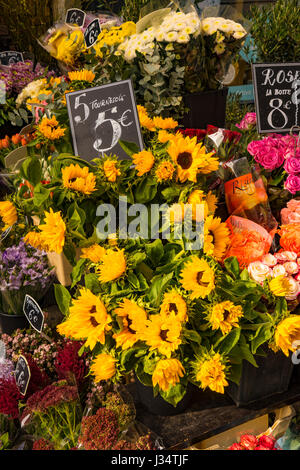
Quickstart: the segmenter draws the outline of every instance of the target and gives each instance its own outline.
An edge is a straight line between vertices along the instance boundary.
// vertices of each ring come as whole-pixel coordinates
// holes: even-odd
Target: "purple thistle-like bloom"
[[[38,63],[34,69],[33,65],[33,61],[27,60],[24,62],[19,62],[10,66],[8,72],[0,72],[0,80],[4,80],[6,88],[6,93],[8,94],[12,92],[19,93],[23,90],[22,89],[35,79],[45,76],[49,77],[55,75],[54,72],[46,72],[46,69]]]

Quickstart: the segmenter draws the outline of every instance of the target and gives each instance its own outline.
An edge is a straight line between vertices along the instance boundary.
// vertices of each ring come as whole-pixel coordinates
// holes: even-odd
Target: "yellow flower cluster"
[[[51,207],[49,212],[45,212],[45,218],[44,223],[39,225],[38,228],[41,232],[28,232],[24,238],[24,242],[31,245],[35,248],[43,250],[60,254],[63,250],[65,242],[66,225],[61,216],[61,212],[53,212]]]
[[[64,136],[66,129],[59,126],[59,124],[55,116],[53,116],[50,118],[44,116],[39,124],[37,129],[41,136],[49,140],[55,140],[59,139]]]
[[[118,27],[113,27],[110,29],[103,29],[98,38],[97,42],[94,46],[94,49],[98,57],[102,57],[103,55],[102,51],[103,47],[108,47],[118,45],[122,43],[126,38],[136,33],[136,26],[134,22],[127,22]]]
[[[71,31],[67,31],[64,29],[60,29],[47,41],[46,48],[52,56],[58,60],[70,65],[74,64],[75,59],[80,53],[85,51],[85,45],[83,32],[79,28]]]
[[[0,216],[4,225],[5,226],[1,229],[4,231],[9,227],[16,223],[17,221],[17,211],[13,203],[9,201],[0,201]]]
[[[209,357],[203,357],[199,358],[194,364],[194,368],[196,381],[200,383],[200,386],[204,389],[208,387],[213,391],[224,394],[224,389],[228,384],[226,377],[226,367],[219,353],[215,353]]]
[[[93,172],[89,172],[89,167],[81,167],[77,164],[71,164],[71,165],[62,169],[62,176],[63,186],[66,188],[83,193],[88,195],[96,190],[96,177]]]

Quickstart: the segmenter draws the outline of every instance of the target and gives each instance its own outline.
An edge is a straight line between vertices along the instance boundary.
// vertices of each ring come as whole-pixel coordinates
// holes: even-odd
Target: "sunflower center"
[[[212,238],[212,243],[214,244],[215,243],[215,239],[214,234],[211,230],[209,230],[209,234]]]
[[[225,322],[230,314],[230,311],[226,309],[224,309],[223,316]]]
[[[203,282],[202,279],[204,273],[205,272],[201,271],[199,272],[198,272],[196,277],[197,281],[197,283],[201,286],[206,287],[210,284],[207,282]]]
[[[187,169],[191,167],[193,160],[192,155],[188,152],[182,152],[181,154],[180,152],[177,158],[177,162],[183,169]]]
[[[169,311],[172,312],[172,311],[176,314],[178,313],[178,309],[175,303],[169,303]]]
[[[70,183],[74,183],[77,179],[75,176],[74,178],[70,178],[69,181]]]
[[[132,327],[131,329],[132,321],[131,319],[127,317],[127,325],[128,331],[132,334],[136,334],[136,332]]]
[[[167,339],[167,334],[169,330],[161,330],[160,335],[161,339],[164,341],[169,342]]]
[[[96,328],[99,324],[95,318],[94,316],[90,316],[90,321],[93,327]]]

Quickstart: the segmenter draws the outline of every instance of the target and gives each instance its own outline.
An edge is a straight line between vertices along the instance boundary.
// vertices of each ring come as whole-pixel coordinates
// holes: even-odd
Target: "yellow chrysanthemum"
[[[218,260],[222,259],[230,242],[230,232],[228,227],[226,223],[222,223],[220,218],[215,218],[212,216],[208,216],[205,221],[204,226],[204,244],[203,249],[205,254],[213,256]]]
[[[42,250],[48,251],[48,247],[46,247],[43,243],[41,238],[41,234],[38,232],[33,232],[33,231],[27,233],[24,238],[24,243],[27,244],[31,245],[32,247],[37,249]]]
[[[61,61],[67,64],[73,64],[76,56],[81,52],[85,51],[84,36],[82,31],[78,28],[66,36],[60,32],[56,35],[51,38],[49,42],[51,45],[51,53],[56,59]]]
[[[65,239],[66,226],[61,216],[61,212],[53,212],[51,207],[49,212],[45,212],[45,219],[44,223],[38,226],[38,227],[41,232],[40,237],[42,244],[48,247],[48,251],[52,252],[61,253],[63,250]]]
[[[115,376],[116,371],[116,367],[115,365],[117,361],[110,354],[102,353],[97,356],[92,364],[91,369],[90,369],[92,374],[96,378],[93,380],[97,383],[103,380],[107,381],[108,380]]]
[[[103,283],[112,281],[117,279],[125,273],[126,269],[126,259],[124,254],[124,250],[114,250],[108,249],[106,253],[102,259],[102,263],[98,269],[100,283],[101,282]]]
[[[101,262],[106,252],[105,248],[104,248],[97,244],[94,244],[89,247],[81,249],[81,258],[88,259],[94,263],[98,263]]]
[[[154,126],[158,129],[164,129],[162,130],[171,129],[175,129],[177,126],[178,128],[178,122],[176,121],[172,118],[165,118],[165,119],[161,117],[154,117],[153,120]]]
[[[182,341],[180,337],[182,327],[180,321],[173,312],[170,315],[166,316],[158,314],[149,316],[151,317],[146,322],[146,326],[139,335],[140,339],[146,342],[146,343],[150,348],[150,350],[157,350],[161,354],[169,358],[170,358],[173,351],[177,350]]]
[[[77,164],[71,164],[71,165],[62,169],[62,176],[63,186],[72,190],[80,192],[84,194],[90,194],[96,190],[96,177],[93,173],[89,172],[89,167],[81,167]]]
[[[104,173],[106,177],[109,182],[115,182],[117,178],[117,177],[121,175],[121,172],[117,165],[117,162],[114,160],[106,160],[104,163],[103,167]]]
[[[59,126],[59,124],[55,116],[53,116],[50,118],[44,116],[41,122],[38,126],[38,130],[42,136],[50,140],[56,140],[64,136],[66,129]]]
[[[190,295],[191,299],[195,299],[200,297],[203,298],[207,297],[212,291],[215,287],[215,275],[213,269],[209,265],[206,260],[198,258],[197,256],[192,256],[191,261],[187,262],[181,272],[181,276],[182,278],[180,282],[185,290],[191,291]]]
[[[291,282],[289,278],[284,275],[280,275],[270,280],[269,281],[269,287],[271,291],[275,296],[284,297],[285,297],[293,293],[294,287],[293,281]]]
[[[175,167],[174,166],[170,161],[166,160],[159,163],[155,171],[156,179],[160,182],[171,180],[175,171]]]
[[[92,71],[88,70],[83,70],[79,71],[76,71],[68,72],[68,76],[71,81],[82,81],[93,82],[95,75]]]
[[[121,346],[123,350],[127,349],[133,346],[139,339],[139,334],[145,326],[147,318],[147,314],[145,310],[137,305],[136,303],[130,300],[125,298],[122,303],[120,303],[118,308],[115,309],[115,314],[118,316],[122,323],[122,330],[118,333],[113,335],[114,340],[115,339],[117,347]]]
[[[220,329],[224,335],[230,332],[233,327],[238,327],[239,318],[243,317],[243,310],[240,305],[236,305],[230,301],[224,301],[214,305],[211,310],[208,316],[208,320],[213,330]]]
[[[57,327],[58,332],[63,335],[70,336],[77,340],[86,340],[85,346],[93,350],[98,341],[103,345],[105,342],[105,333],[111,329],[110,323],[112,322],[110,315],[108,315],[105,305],[98,296],[94,295],[89,289],[85,288],[81,289],[79,297],[71,302],[72,304],[69,310],[70,312],[68,319]]]
[[[153,155],[150,151],[148,151],[144,150],[136,154],[132,155],[132,159],[137,171],[138,171],[138,176],[142,176],[150,171],[154,165],[155,159]]]
[[[12,202],[8,201],[0,201],[0,216],[5,226],[11,226],[17,222],[17,212],[16,208]]]
[[[276,347],[282,350],[283,353],[287,356],[289,355],[289,351],[293,351],[297,348],[297,344],[293,346],[294,341],[300,341],[300,315],[292,315],[281,321],[278,325],[277,325],[274,338]]]
[[[180,294],[175,290],[177,289],[172,289],[172,290],[164,294],[163,301],[161,305],[160,314],[165,316],[170,315],[174,313],[179,320],[183,322],[187,320],[187,306],[186,302]]]
[[[197,362],[194,365],[196,381],[200,383],[200,386],[204,389],[208,387],[213,391],[224,394],[224,389],[228,384],[225,373],[226,367],[224,363],[223,365],[222,359],[219,353],[215,353],[211,358],[199,358]]]
[[[174,386],[180,382],[180,378],[184,376],[185,370],[183,366],[180,361],[174,358],[166,359],[160,360],[157,364],[152,377],[153,388],[158,385],[161,391],[167,392],[170,388]]]

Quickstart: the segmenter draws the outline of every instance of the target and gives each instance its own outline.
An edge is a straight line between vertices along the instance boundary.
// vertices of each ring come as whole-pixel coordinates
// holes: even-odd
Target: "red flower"
[[[44,388],[49,382],[49,379],[45,372],[40,369],[30,354],[28,354],[24,353],[23,355],[26,359],[29,367],[30,369],[30,374],[31,374],[29,383],[26,395],[26,399],[27,398],[34,393],[39,390]]]
[[[68,379],[72,375],[75,377],[77,385],[79,386],[83,383],[87,370],[85,360],[85,355],[79,357],[78,352],[81,347],[83,343],[78,341],[68,341],[58,352],[57,357],[55,363],[55,368],[59,378],[62,379]]]
[[[14,377],[6,379],[0,379],[0,413],[6,415],[10,419],[16,419],[19,415],[18,403],[22,398],[22,396],[17,388],[16,383]]]
[[[244,434],[246,435],[242,435],[240,439],[240,445],[245,448],[243,449],[249,450],[253,450],[258,446],[258,442],[257,438],[253,435],[249,434]]]
[[[276,441],[273,437],[264,435],[259,438],[259,445],[267,448],[271,450],[273,449]]]
[[[256,449],[253,450],[265,450],[269,451],[270,450],[274,450],[267,447],[265,447],[261,445],[258,446],[254,448]]]
[[[78,441],[82,444],[85,450],[108,450],[115,446],[119,437],[120,431],[116,414],[111,410],[104,408],[99,408],[95,415],[85,417],[82,419],[81,434]]]
[[[49,441],[43,438],[41,438],[34,442],[32,450],[54,450],[54,448],[53,444]]]
[[[198,141],[198,142],[204,139],[206,135],[206,130],[200,129],[179,129],[179,133],[180,131],[182,133],[184,137],[188,137],[192,138],[196,136]]]
[[[229,447],[228,450],[245,450],[240,444],[236,443],[235,443]]]

